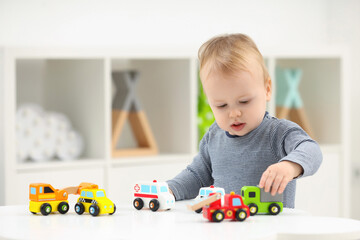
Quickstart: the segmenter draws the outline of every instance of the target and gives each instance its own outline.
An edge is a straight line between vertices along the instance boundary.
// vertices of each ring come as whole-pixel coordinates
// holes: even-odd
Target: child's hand
[[[269,192],[271,187],[271,195],[275,195],[277,191],[280,195],[284,190],[288,183],[294,178],[298,176],[303,173],[303,168],[299,164],[285,160],[275,164],[269,166],[262,175],[259,183],[259,187],[262,188],[264,187],[265,192]]]

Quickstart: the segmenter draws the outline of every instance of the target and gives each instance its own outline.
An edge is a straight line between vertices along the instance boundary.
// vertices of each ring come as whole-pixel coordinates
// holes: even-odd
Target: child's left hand
[[[303,173],[303,168],[299,164],[285,160],[278,163],[269,166],[262,175],[259,183],[259,187],[262,188],[264,187],[265,192],[269,192],[271,187],[271,195],[275,195],[277,191],[280,195],[285,189],[285,188],[290,181],[296,177],[297,177]]]

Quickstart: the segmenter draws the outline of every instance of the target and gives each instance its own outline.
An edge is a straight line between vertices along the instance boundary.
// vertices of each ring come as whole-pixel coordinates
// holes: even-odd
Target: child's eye
[[[224,105],[219,105],[218,108],[223,108],[227,106],[227,104],[222,104]]]
[[[240,101],[241,104],[245,104],[249,102],[248,100],[246,101]]]

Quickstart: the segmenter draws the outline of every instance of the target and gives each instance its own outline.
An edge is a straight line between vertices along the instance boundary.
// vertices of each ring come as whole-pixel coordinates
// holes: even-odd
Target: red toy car
[[[228,219],[240,221],[244,221],[248,217],[250,216],[249,207],[245,205],[241,196],[237,195],[233,192],[229,194],[225,194],[224,199],[224,203],[222,207],[221,203],[221,199],[217,199],[209,204],[203,207],[203,216],[210,221],[216,222],[220,222],[224,219]],[[213,193],[209,195],[212,196],[218,193]]]

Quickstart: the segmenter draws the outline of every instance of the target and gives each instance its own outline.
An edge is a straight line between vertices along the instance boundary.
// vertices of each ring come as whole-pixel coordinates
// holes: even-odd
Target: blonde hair
[[[256,45],[252,39],[246,35],[242,34],[227,34],[214,37],[209,40],[202,45],[198,51],[198,55],[200,63],[200,74],[205,66],[208,68],[207,74],[219,71],[224,74],[229,74],[234,73],[239,70],[249,71],[247,67],[253,58],[260,64],[263,71],[264,79],[264,83],[269,77],[269,75],[264,62],[263,57]]]

